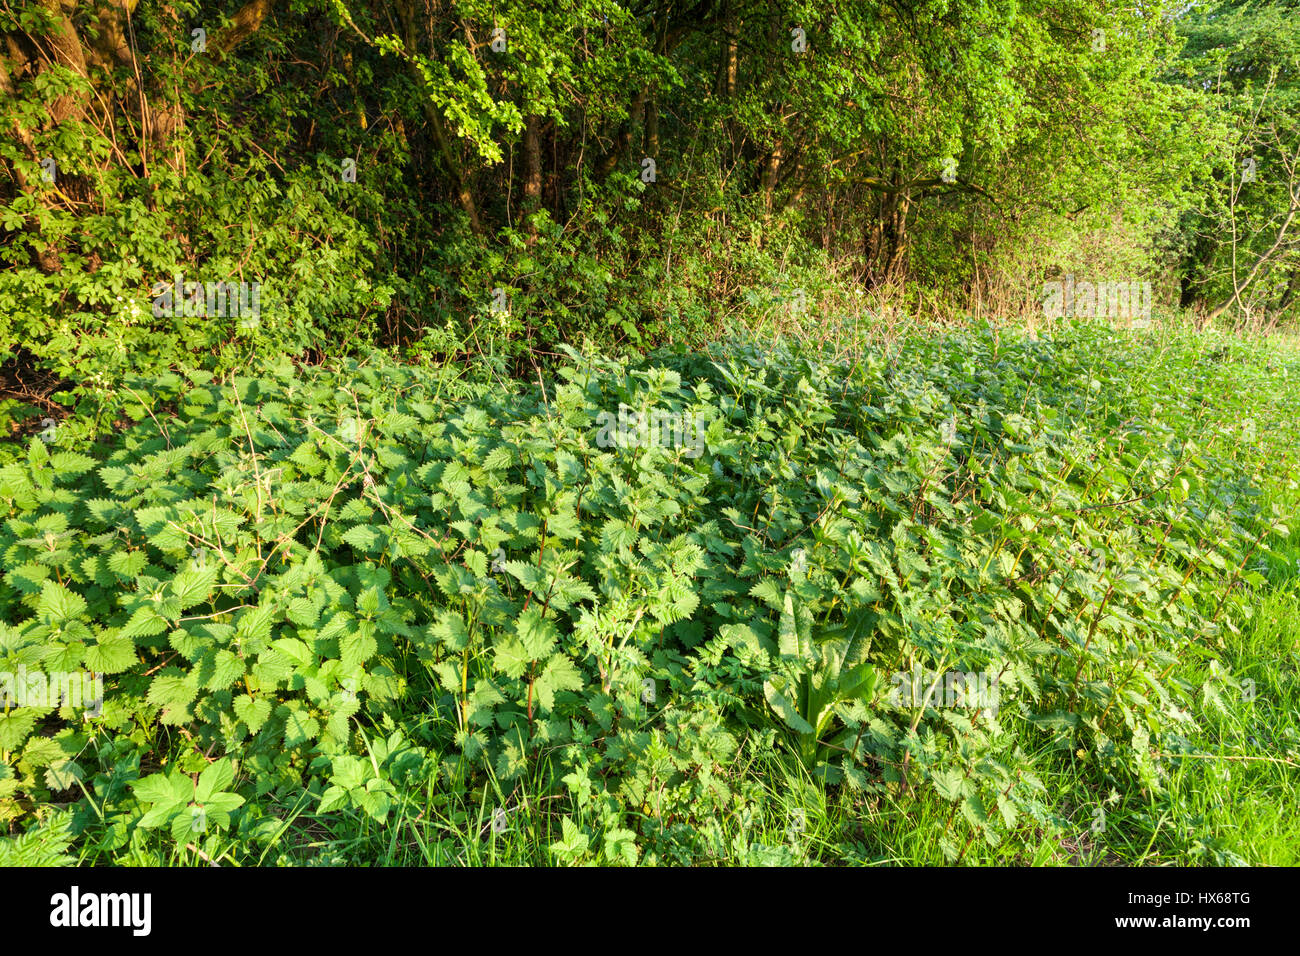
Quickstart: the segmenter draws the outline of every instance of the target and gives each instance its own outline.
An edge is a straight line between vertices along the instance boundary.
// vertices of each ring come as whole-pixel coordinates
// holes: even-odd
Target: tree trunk
[[[442,117],[429,97],[423,94],[420,98],[423,113],[432,132],[438,149],[451,180],[456,200],[468,217],[473,234],[481,239],[484,233],[475,198],[467,174],[458,158]],[[416,49],[416,23],[412,0],[399,0],[398,11],[403,25],[407,55],[403,58],[414,83],[421,91],[424,86],[424,79],[412,57]]]
[[[646,103],[645,114],[644,145],[647,156],[658,161],[660,146],[657,98],[652,96]]]
[[[635,120],[643,115],[649,87],[642,86],[635,96],[626,120],[622,123],[616,137],[615,145],[603,158],[599,167],[599,174],[602,179],[608,177],[626,157],[630,150],[632,141],[632,125]]]
[[[524,141],[525,165],[523,213],[527,231],[526,241],[529,246],[537,240],[537,224],[534,215],[540,210],[542,195],[542,172],[540,136],[541,118],[535,114],[531,114],[526,117]]]
[[[778,138],[765,161],[761,183],[763,196],[765,224],[771,218],[773,207],[773,196],[778,182],[782,157],[782,141]]]
[[[738,57],[737,24],[734,8],[731,0],[726,0],[722,16],[722,26],[724,38],[719,59],[717,94],[724,102],[730,104],[736,98],[738,91]],[[734,120],[730,114],[723,119],[723,127],[726,132],[726,145],[725,162],[728,167],[734,167],[737,157],[734,130]]]

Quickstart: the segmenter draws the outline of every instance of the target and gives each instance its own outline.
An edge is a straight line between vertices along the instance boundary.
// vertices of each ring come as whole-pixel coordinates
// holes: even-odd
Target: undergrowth
[[[126,409],[134,423],[105,446],[42,432],[0,467],[0,671],[12,675],[103,674],[103,706],[7,706],[0,720],[0,812],[15,837],[0,851],[108,863],[543,863],[1294,862],[1292,807],[1300,739],[1295,673],[1298,540],[1284,520],[1295,504],[1294,400],[1275,387],[1300,375],[1294,354],[1176,332],[1129,336],[1082,323],[1031,339],[985,326],[905,339],[846,358],[805,342],[743,340],[619,361],[571,352],[551,377],[526,386],[470,370],[400,365],[381,354],[308,370],[280,363],[218,380],[202,372],[132,382]]]

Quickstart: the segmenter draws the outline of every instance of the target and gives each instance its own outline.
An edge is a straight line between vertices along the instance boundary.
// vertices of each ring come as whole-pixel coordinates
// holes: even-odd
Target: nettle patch
[[[50,802],[78,801],[76,830],[105,852],[162,838],[211,848],[224,836],[269,844],[289,827],[284,810],[384,820],[412,791],[539,783],[598,826],[605,860],[635,862],[642,846],[707,856],[712,836],[689,825],[700,813],[733,811],[746,797],[728,766],[745,741],[777,735],[787,756],[827,783],[899,796],[927,787],[953,803],[943,847],[951,856],[1046,817],[1039,783],[1017,741],[1035,734],[1048,749],[1090,748],[1114,775],[1159,788],[1163,762],[1233,681],[1195,688],[1170,676],[1179,654],[1213,655],[1217,633],[1248,610],[1235,594],[1271,525],[1217,485],[1184,427],[1147,414],[1121,360],[1090,368],[1088,329],[1062,340],[1002,344],[986,330],[848,363],[790,349],[733,344],[709,354],[667,354],[630,366],[576,355],[539,388],[474,383],[378,358],[329,371],[279,367],[224,382],[167,376],[137,388],[136,420],[102,461],[33,440],[24,459],[0,468],[0,671],[104,674],[102,707],[8,706],[0,717],[0,801],[11,820]],[[589,837],[566,817],[555,858],[582,859]],[[637,421],[690,422],[698,431],[635,428]]]

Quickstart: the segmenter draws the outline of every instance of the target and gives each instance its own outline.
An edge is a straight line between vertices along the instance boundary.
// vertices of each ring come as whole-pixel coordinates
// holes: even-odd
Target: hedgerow
[[[500,794],[492,825],[508,826],[511,792],[525,780],[552,796],[558,862],[599,850],[609,862],[714,856],[719,835],[698,820],[743,810],[749,798],[734,759],[756,740],[772,740],[790,764],[832,786],[894,796],[925,790],[952,804],[941,846],[949,859],[1047,819],[1039,760],[1086,746],[1110,777],[1157,791],[1201,713],[1236,684],[1226,669],[1196,687],[1175,668],[1180,655],[1212,656],[1223,632],[1251,611],[1240,595],[1276,518],[1253,511],[1248,486],[1219,472],[1198,443],[1196,402],[1156,413],[1133,372],[1147,354],[1080,325],[1043,339],[1007,339],[985,327],[847,359],[781,340],[615,361],[578,353],[534,386],[397,363],[381,354],[316,369],[280,364],[218,380],[207,373],[162,376],[133,386],[132,424],[106,449],[66,449],[34,437],[24,458],[0,468],[0,671],[104,674],[103,708],[17,706],[0,715],[0,813],[24,826],[54,803],[73,802],[72,831],[87,856],[117,858],[172,844],[260,860],[308,818],[385,821],[420,792]],[[943,693],[952,673],[986,675],[997,694],[959,696],[955,707],[899,694],[900,675],[920,673]]]

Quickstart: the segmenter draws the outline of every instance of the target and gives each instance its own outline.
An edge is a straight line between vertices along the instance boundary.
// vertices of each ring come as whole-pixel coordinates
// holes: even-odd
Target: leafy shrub
[[[1155,754],[1178,747],[1202,691],[1168,675],[1179,654],[1206,652],[1240,609],[1232,590],[1269,527],[1215,480],[1177,415],[1158,419],[1132,384],[1137,348],[1098,360],[1105,332],[1078,326],[1053,339],[1008,341],[986,328],[845,361],[780,342],[669,352],[633,364],[578,355],[534,388],[372,359],[305,371],[283,364],[219,382],[206,373],[162,376],[134,389],[136,422],[100,460],[33,439],[24,458],[0,468],[0,668],[107,674],[102,714],[23,706],[0,715],[0,796],[12,818],[67,791],[82,795],[76,827],[101,852],[141,852],[155,829],[215,851],[223,833],[270,845],[303,810],[383,821],[412,789],[511,788],[526,779],[567,798],[597,826],[606,860],[635,862],[642,844],[669,858],[705,853],[706,835],[681,826],[683,807],[740,808],[748,798],[725,766],[752,735],[784,734],[789,752],[828,783],[882,793],[926,786],[953,804],[944,846],[949,855],[1043,816],[1041,786],[1018,742],[1027,733],[1050,749],[1096,748],[1110,772],[1158,789],[1165,771]],[[890,694],[891,676],[915,670],[995,673],[999,705],[937,706]],[[646,433],[601,430],[622,407],[701,425],[701,443],[646,442]],[[580,859],[589,834],[566,816],[555,858]],[[171,734],[184,738],[174,761],[156,765]]]

